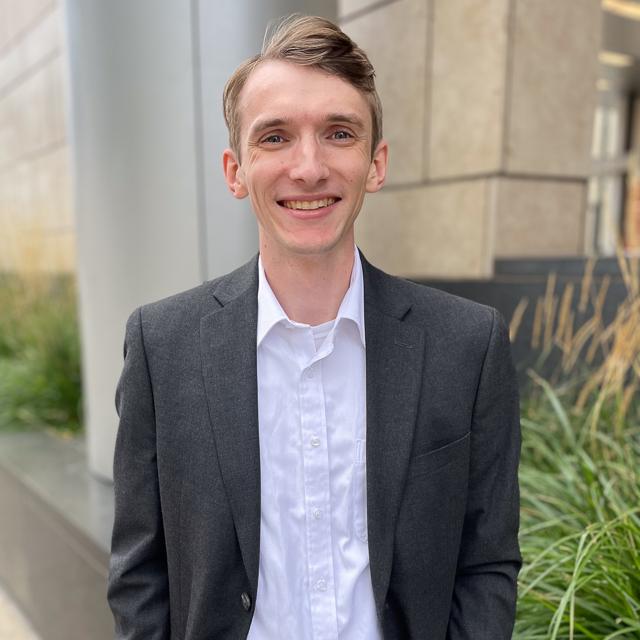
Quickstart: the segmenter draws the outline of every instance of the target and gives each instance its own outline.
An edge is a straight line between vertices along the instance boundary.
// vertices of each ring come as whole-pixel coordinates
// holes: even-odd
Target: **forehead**
[[[292,121],[302,118],[313,118],[321,120],[328,115],[342,112],[356,114],[371,128],[371,117],[367,100],[361,92],[342,78],[327,73],[319,69],[278,60],[267,60],[259,64],[249,76],[240,94],[239,103],[241,129],[244,135],[251,129],[252,123],[265,119],[284,119]]]

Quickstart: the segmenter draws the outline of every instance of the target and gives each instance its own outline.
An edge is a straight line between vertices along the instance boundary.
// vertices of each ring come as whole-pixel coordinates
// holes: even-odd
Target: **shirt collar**
[[[258,310],[257,333],[257,346],[259,347],[265,337],[276,324],[283,322],[302,327],[309,326],[290,320],[278,301],[267,280],[261,258],[259,256],[258,265]],[[343,298],[336,316],[337,324],[340,320],[344,319],[353,321],[357,325],[363,348],[365,344],[364,309],[364,291],[362,266],[358,250],[354,245],[354,262],[351,274],[349,287]]]

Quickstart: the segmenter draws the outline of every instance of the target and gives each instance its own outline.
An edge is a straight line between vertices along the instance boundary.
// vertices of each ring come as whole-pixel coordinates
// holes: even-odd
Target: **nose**
[[[329,175],[329,171],[323,151],[318,141],[314,139],[305,139],[298,142],[294,148],[290,166],[289,175],[292,180],[308,184],[316,184],[326,179]]]

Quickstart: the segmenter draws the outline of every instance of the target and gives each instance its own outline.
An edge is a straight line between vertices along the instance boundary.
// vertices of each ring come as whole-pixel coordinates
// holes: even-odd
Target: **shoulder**
[[[411,327],[423,336],[426,352],[442,374],[444,379],[449,379],[444,373],[448,371],[450,376],[459,376],[461,371],[480,372],[487,362],[505,373],[505,379],[514,374],[510,350],[509,329],[502,315],[494,308],[433,288],[390,275],[368,265],[368,278],[376,292],[373,296],[376,311],[370,311],[370,321],[377,322],[375,315],[380,312],[393,315],[406,326]],[[379,300],[383,300],[383,304],[377,304]]]
[[[132,312],[127,323],[128,329],[131,324],[139,324],[146,335],[160,333],[165,335],[172,332],[186,330],[190,327],[199,327],[201,318],[217,311],[228,302],[257,286],[257,256],[244,265],[229,273],[194,287],[159,300],[142,305]]]
[[[418,324],[428,328],[431,333],[450,336],[475,335],[487,336],[492,330],[495,323],[505,323],[500,314],[493,308],[483,304],[451,294],[447,292],[388,274],[363,260],[363,265],[367,274],[366,279],[374,293],[373,298],[377,300],[392,301],[389,307],[394,311],[404,313],[403,320],[410,324]]]

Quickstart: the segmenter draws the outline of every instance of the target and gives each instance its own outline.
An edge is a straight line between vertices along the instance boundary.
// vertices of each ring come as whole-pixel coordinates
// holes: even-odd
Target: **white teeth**
[[[337,198],[326,198],[321,200],[308,201],[286,200],[282,202],[283,206],[290,209],[311,210],[317,209],[329,206],[336,202]]]

